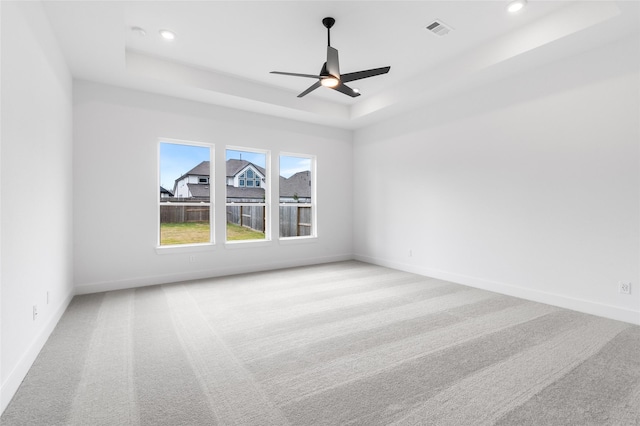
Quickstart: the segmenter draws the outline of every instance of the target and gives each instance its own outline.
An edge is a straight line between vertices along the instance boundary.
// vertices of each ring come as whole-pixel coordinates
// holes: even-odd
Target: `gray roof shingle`
[[[208,161],[202,161],[202,162],[192,169],[185,174],[186,175],[201,175],[199,176],[206,175],[210,175],[210,162]]]
[[[202,184],[188,183],[187,185],[192,196],[192,197],[205,198],[209,198],[210,196],[210,185],[208,184]]]
[[[308,198],[311,197],[310,171],[302,171],[293,175],[287,179],[282,177],[280,179],[280,197],[292,197],[296,195],[300,197]]]
[[[263,188],[258,188],[234,187],[227,184],[227,198],[253,199],[259,199],[261,200],[265,198],[265,192]]]
[[[250,162],[245,160],[233,159],[229,159],[226,163],[226,177],[232,177],[236,175],[243,169],[248,165],[251,165],[259,171],[262,175],[266,177],[266,171],[265,169]]]
[[[301,171],[287,178],[280,176],[279,181],[279,191],[281,197],[292,197],[295,195],[302,198],[311,198],[311,177],[309,171]],[[240,188],[231,186],[227,186],[227,197],[232,198],[241,198],[264,199],[265,195],[263,188]],[[234,176],[248,165],[252,165],[264,175],[266,174],[265,169],[246,160],[230,159],[226,163],[226,172],[228,177]],[[190,183],[188,186],[192,196],[201,198],[210,196],[209,184],[198,184]],[[185,176],[190,175],[206,176],[210,175],[210,161],[203,161],[177,180],[181,179]]]

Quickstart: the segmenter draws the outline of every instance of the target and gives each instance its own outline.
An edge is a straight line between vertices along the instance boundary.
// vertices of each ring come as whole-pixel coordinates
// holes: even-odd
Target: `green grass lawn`
[[[265,239],[265,234],[261,232],[245,227],[240,226],[235,224],[227,223],[227,241],[246,240]]]
[[[191,244],[206,243],[210,241],[210,227],[208,223],[203,223],[192,222],[188,223],[165,223],[161,224],[161,245]],[[227,223],[227,241],[265,239],[264,233],[252,230],[252,229],[233,224]]]
[[[208,223],[188,222],[190,223],[165,223],[161,224],[160,235],[161,233],[161,245],[187,244],[206,243],[210,241],[210,227]]]

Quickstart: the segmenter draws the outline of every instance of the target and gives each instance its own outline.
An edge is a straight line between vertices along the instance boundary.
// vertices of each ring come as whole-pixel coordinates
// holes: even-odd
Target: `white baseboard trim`
[[[638,325],[640,325],[640,311],[613,306],[586,300],[573,298],[559,294],[545,292],[510,284],[434,269],[362,255],[356,254],[353,259],[364,262],[378,265],[452,282],[472,287],[546,304],[594,315]]]
[[[18,389],[52,332],[66,310],[74,295],[73,289],[57,308],[33,340],[13,370],[8,375],[6,379],[0,387],[0,415],[3,413]]]
[[[75,287],[77,295],[142,287],[163,284],[233,275],[294,267],[350,260],[353,260],[351,253],[321,257],[317,257],[266,263],[244,265],[240,266],[219,267],[212,269],[186,272],[182,271],[178,273],[139,277],[128,279],[92,283],[78,284]]]

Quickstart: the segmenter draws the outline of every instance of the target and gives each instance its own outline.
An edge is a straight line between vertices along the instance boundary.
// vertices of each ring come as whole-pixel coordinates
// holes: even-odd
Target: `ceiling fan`
[[[316,79],[319,80],[297,96],[300,98],[304,96],[321,86],[327,87],[338,91],[352,97],[360,96],[359,91],[349,88],[345,83],[387,73],[390,69],[390,66],[360,71],[344,74],[340,74],[338,54],[338,50],[330,46],[330,30],[335,22],[335,18],[327,17],[322,20],[323,25],[327,28],[328,41],[327,52],[327,59],[318,75],[305,74],[273,71],[270,73]]]

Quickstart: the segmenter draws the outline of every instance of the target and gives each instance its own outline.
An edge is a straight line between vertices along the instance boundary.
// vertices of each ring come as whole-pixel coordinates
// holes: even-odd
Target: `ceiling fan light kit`
[[[390,66],[360,71],[344,74],[340,74],[338,53],[337,49],[331,47],[330,30],[335,23],[335,19],[331,17],[327,17],[322,20],[323,25],[327,28],[327,59],[318,75],[273,71],[271,73],[276,74],[317,79],[315,83],[298,95],[299,98],[304,96],[321,86],[333,89],[352,97],[360,96],[359,90],[351,88],[344,83],[388,73],[390,69]]]
[[[527,4],[527,0],[516,0],[512,1],[508,4],[507,9],[510,13],[516,13],[523,9],[526,5]]]

